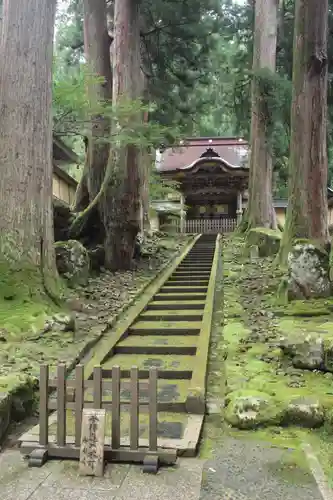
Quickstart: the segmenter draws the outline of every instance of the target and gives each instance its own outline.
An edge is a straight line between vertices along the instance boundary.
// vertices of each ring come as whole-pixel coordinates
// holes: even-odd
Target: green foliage
[[[193,130],[193,119],[205,105],[205,100],[193,99],[193,89],[199,85],[209,83],[208,77],[211,52],[216,42],[214,34],[218,32],[222,12],[220,0],[185,0],[178,2],[171,0],[142,0],[141,5],[142,28],[141,32],[143,68],[148,80],[148,87],[149,99],[157,104],[152,119],[164,126],[172,126],[176,122],[187,134]],[[79,66],[83,56],[83,9],[81,0],[68,0],[65,5],[65,9],[58,21],[58,32],[56,40],[56,51],[61,57],[64,67],[71,70]]]
[[[152,166],[149,181],[150,200],[165,200],[169,197],[174,197],[176,198],[180,196],[180,186],[178,182],[174,180],[170,179],[162,179],[160,175],[155,171],[153,164]]]

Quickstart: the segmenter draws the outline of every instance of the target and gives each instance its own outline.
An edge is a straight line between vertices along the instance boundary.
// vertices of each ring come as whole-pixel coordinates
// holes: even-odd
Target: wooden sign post
[[[80,475],[97,476],[102,477],[104,473],[104,452],[105,430],[105,425],[106,411],[101,409],[83,409],[82,418],[82,430],[81,437],[80,458],[79,471]]]

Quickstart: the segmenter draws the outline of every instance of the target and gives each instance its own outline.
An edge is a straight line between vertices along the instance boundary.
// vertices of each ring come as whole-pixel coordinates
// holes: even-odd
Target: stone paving
[[[328,496],[322,497],[312,474],[305,464],[300,468],[295,465],[292,460],[288,462],[288,451],[272,447],[267,444],[228,438],[223,441],[223,445],[216,450],[213,458],[207,461],[196,459],[180,459],[176,467],[164,468],[156,475],[143,474],[140,466],[115,464],[108,464],[103,478],[81,477],[78,473],[78,462],[68,461],[50,461],[41,468],[29,468],[26,460],[23,459],[18,449],[10,449],[0,454],[0,500],[136,500],[293,500],[327,500],[332,497],[330,492]]]
[[[117,464],[108,465],[103,478],[81,477],[78,473],[78,462],[66,461],[50,461],[41,468],[30,468],[18,450],[9,450],[0,455],[0,500],[125,500],[156,500],[194,500],[199,498],[203,466],[205,462],[195,459],[184,459],[175,467],[161,470],[156,476],[142,473],[141,467]]]
[[[200,500],[323,500],[315,480],[310,470],[306,466],[306,461],[304,455],[304,467],[300,468],[293,464],[291,460],[288,464],[288,453],[292,454],[293,450],[289,450],[272,447],[268,444],[229,438],[222,441],[224,445],[214,452],[214,458],[206,462],[204,468]]]

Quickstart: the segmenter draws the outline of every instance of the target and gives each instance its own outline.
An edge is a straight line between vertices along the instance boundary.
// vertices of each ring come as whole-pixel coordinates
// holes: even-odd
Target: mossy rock
[[[291,333],[288,337],[282,337],[280,340],[280,347],[285,355],[288,356],[292,359],[292,363],[295,368],[314,370],[321,370],[324,366],[324,343],[322,338],[316,335]]]
[[[81,285],[85,285],[87,284],[90,271],[90,259],[89,254],[85,247],[78,241],[74,240],[68,240],[70,241],[58,242],[55,243],[56,260],[58,271],[67,281],[69,286]]]
[[[278,253],[280,247],[280,243],[282,235],[281,231],[264,228],[254,228],[249,231],[247,235],[247,247],[257,247],[259,257],[265,257],[275,255]]]
[[[297,240],[288,255],[288,299],[304,299],[326,297],[330,296],[332,290],[329,275],[330,271],[329,256],[327,249],[316,243],[309,240]]]
[[[278,402],[271,396],[265,393],[253,391],[243,390],[229,393],[228,398],[228,404],[225,413],[225,420],[234,427],[241,429],[254,429],[262,426],[275,425],[279,425],[283,417],[283,410]]]
[[[283,425],[297,425],[308,428],[313,428],[320,427],[324,422],[325,416],[324,409],[318,400],[311,398],[294,398],[288,405],[285,412],[283,420]]]

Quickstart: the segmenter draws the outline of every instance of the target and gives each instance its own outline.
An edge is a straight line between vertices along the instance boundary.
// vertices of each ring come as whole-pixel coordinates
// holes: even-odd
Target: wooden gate
[[[185,220],[185,233],[201,233],[203,234],[212,233],[216,234],[221,233],[223,234],[233,232],[237,225],[237,219],[233,218],[209,219],[201,219]]]
[[[39,434],[35,442],[22,442],[21,451],[26,454],[30,454],[29,465],[34,466],[42,466],[48,458],[79,459],[80,453],[83,408],[104,409],[111,416],[110,427],[105,433],[111,437],[110,443],[104,445],[104,453],[106,461],[133,462],[143,463],[145,472],[156,472],[159,464],[172,464],[176,462],[177,452],[173,449],[159,449],[157,441],[158,423],[158,414],[157,391],[158,372],[156,368],[150,368],[149,372],[148,393],[148,399],[145,405],[145,412],[148,416],[149,433],[147,443],[143,446],[139,446],[139,416],[142,403],[139,399],[139,373],[138,368],[132,367],[128,384],[129,399],[121,402],[121,371],[119,367],[112,367],[112,380],[102,378],[103,372],[101,367],[95,367],[92,380],[84,380],[84,366],[78,365],[75,370],[75,378],[66,379],[66,365],[60,364],[57,368],[57,376],[54,380],[49,377],[49,365],[41,365],[40,372]],[[129,442],[122,438],[121,417],[122,410],[129,416]],[[50,430],[49,414],[51,410],[56,410],[55,431],[52,437]],[[67,426],[74,421],[72,435],[68,437]],[[56,388],[55,397],[49,397],[50,392]],[[86,394],[90,392],[92,396],[89,401]]]

